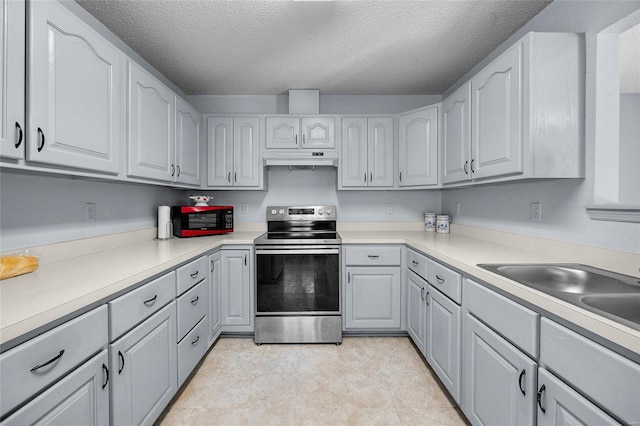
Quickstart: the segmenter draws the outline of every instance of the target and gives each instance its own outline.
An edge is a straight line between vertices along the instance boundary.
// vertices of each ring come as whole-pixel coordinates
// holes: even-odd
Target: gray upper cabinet
[[[335,119],[332,117],[309,117],[283,116],[281,117],[266,117],[266,136],[265,147],[268,149],[335,149]]]
[[[201,185],[201,175],[200,171],[201,167],[200,149],[201,131],[201,114],[190,105],[180,98],[176,97],[176,124],[175,157],[176,169],[174,181],[178,183],[197,185]]]
[[[108,42],[63,5],[54,1],[37,1],[29,4],[30,33],[28,82],[29,126],[27,133],[27,159],[31,161],[101,172],[116,174],[120,171],[121,123],[121,73],[122,59],[120,51]]]
[[[442,104],[442,183],[450,183],[470,180],[472,175],[470,167],[471,153],[470,154],[471,144],[470,134],[471,128],[470,120],[471,112],[471,83],[466,83],[454,93],[445,99]]]
[[[0,31],[0,81],[4,82],[0,86],[0,156],[5,158],[20,159],[24,158],[26,134],[25,119],[25,95],[24,91],[25,83],[25,0],[2,0],[0,7],[0,14],[3,31]]]
[[[398,132],[399,138],[398,142],[399,160],[399,187],[415,187],[435,185],[438,183],[438,106],[432,106],[412,112],[400,115],[398,119]]]
[[[380,117],[374,118],[356,117],[354,118],[343,118],[342,123],[342,146],[340,166],[341,187],[374,188],[391,188],[394,184],[394,132],[393,117]]]
[[[132,177],[143,178],[172,182],[176,173],[174,158],[175,95],[163,84],[130,60],[127,64],[128,85],[127,96],[128,113],[127,130],[128,162],[128,175]]]
[[[212,187],[228,188],[227,187],[260,189],[263,184],[263,170],[260,164],[260,151],[259,146],[260,130],[258,117],[207,117],[207,139],[208,143],[207,166],[207,186]]]

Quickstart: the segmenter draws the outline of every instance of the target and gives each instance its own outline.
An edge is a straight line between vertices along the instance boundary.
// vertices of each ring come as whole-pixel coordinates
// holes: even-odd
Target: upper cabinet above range
[[[468,82],[443,101],[442,127],[443,131],[442,183],[482,182],[534,178],[584,178],[584,109],[585,49],[583,35],[570,33],[529,33],[481,70]]]
[[[120,171],[121,109],[121,75],[122,57],[119,50],[64,6],[56,1],[35,1],[29,3],[29,60],[27,89],[29,126],[27,132],[27,157],[29,161],[86,170],[116,174]]]
[[[265,145],[267,149],[335,149],[335,121],[334,117],[309,117],[287,116],[271,116],[266,118],[266,141]]]

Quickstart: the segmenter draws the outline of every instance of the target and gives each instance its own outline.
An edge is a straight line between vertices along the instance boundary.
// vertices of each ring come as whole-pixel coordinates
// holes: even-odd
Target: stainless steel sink
[[[480,264],[478,266],[519,283],[553,296],[638,330],[640,330],[640,279],[579,264]]]

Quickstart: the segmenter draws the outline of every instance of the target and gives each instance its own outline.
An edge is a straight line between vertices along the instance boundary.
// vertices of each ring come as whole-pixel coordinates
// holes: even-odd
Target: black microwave
[[[223,234],[233,232],[233,206],[173,206],[171,212],[173,231],[174,236],[182,237],[190,237]]]

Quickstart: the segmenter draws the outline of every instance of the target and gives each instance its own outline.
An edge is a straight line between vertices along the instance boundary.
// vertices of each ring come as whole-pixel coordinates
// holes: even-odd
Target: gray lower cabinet
[[[347,276],[345,306],[344,312],[346,329],[399,329],[401,325],[401,308],[400,267],[346,267]]]
[[[176,325],[176,303],[171,302],[159,311],[109,346],[111,378],[111,425],[152,425],[175,394],[177,390]]]
[[[523,353],[468,312],[464,316],[463,355],[462,410],[472,425],[531,425],[535,424],[536,380],[537,363]]]
[[[205,354],[208,348],[207,340],[209,324],[208,317],[204,316],[178,344],[178,387],[182,386],[200,360]]]
[[[208,347],[210,347],[220,335],[222,323],[221,320],[221,287],[222,277],[221,256],[221,252],[219,251],[208,256],[209,264],[209,320]]]
[[[426,359],[456,402],[460,404],[460,386],[461,352],[460,348],[461,332],[461,307],[452,301],[429,284],[426,290]]]
[[[425,296],[427,285],[426,281],[421,278],[412,271],[408,271],[407,305],[407,331],[416,346],[426,358],[426,331],[427,327],[426,316],[426,312],[427,308]]]
[[[80,425],[93,426],[109,424],[109,382],[110,372],[108,368],[108,353],[106,349],[77,368],[57,383],[2,422],[2,426],[43,425]]]
[[[540,426],[560,426],[569,425],[574,426],[585,425],[618,425],[619,423],[612,418],[544,368],[538,369],[538,396],[537,423]]]
[[[227,331],[224,326],[240,326],[251,327],[253,318],[252,306],[250,270],[251,254],[250,250],[228,250],[226,249],[221,251],[221,311],[223,331]],[[249,331],[251,330],[237,329],[237,331]],[[232,327],[229,331],[234,330]]]

